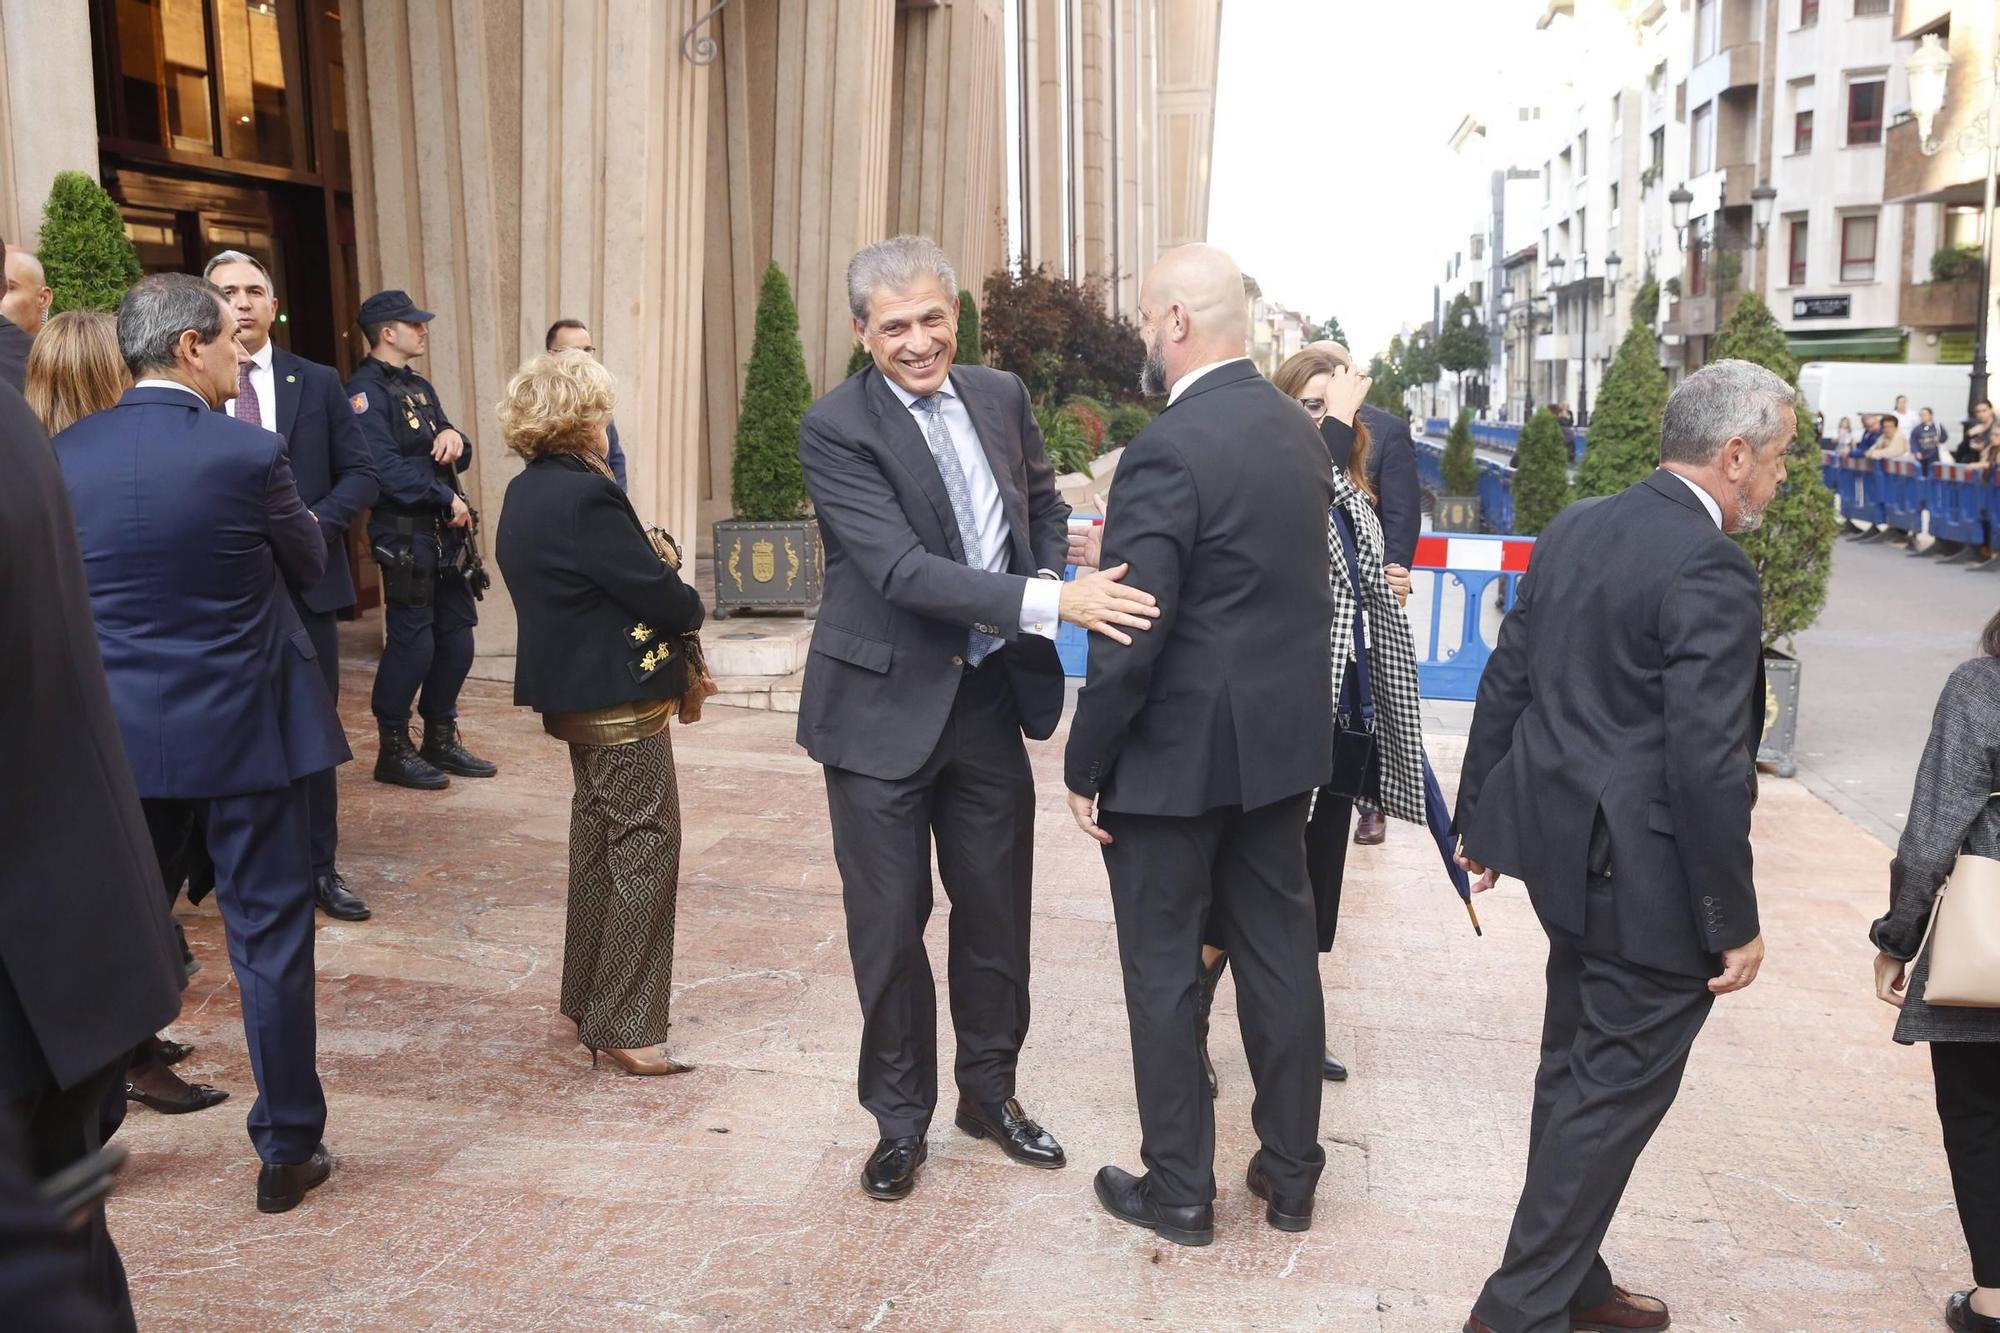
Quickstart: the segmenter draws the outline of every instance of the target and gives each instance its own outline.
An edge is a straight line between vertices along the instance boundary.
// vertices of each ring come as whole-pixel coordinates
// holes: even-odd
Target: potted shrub
[[[38,254],[52,292],[51,314],[72,310],[115,312],[128,288],[144,274],[124,227],[124,221],[115,201],[95,180],[81,171],[65,170],[55,176],[44,209],[44,218],[38,241]]]
[[[1572,498],[1568,470],[1567,451],[1557,419],[1546,407],[1538,411],[1520,433],[1512,485],[1514,506],[1513,531],[1516,535],[1537,536]]]
[[[1755,563],[1762,589],[1764,659],[1767,679],[1765,730],[1757,757],[1788,779],[1796,773],[1795,751],[1800,665],[1788,649],[1792,637],[1812,625],[1825,603],[1834,542],[1840,523],[1832,496],[1822,481],[1817,440],[1810,413],[1800,402],[1795,460],[1757,529],[1736,538]],[[1712,359],[1741,358],[1767,367],[1796,387],[1797,365],[1788,349],[1783,332],[1759,295],[1747,292],[1712,344]]]
[[[821,595],[825,563],[816,520],[808,513],[808,498],[798,457],[799,425],[813,398],[799,336],[796,310],[785,274],[775,262],[767,268],[757,308],[753,345],[747,368],[732,465],[732,516],[714,527],[716,597],[714,615],[719,619],[743,609],[815,612]]]
[[[1636,316],[1602,381],[1589,428],[1590,446],[1576,467],[1576,494],[1581,497],[1616,494],[1645,479],[1658,467],[1660,430],[1667,393],[1666,378],[1659,364],[1650,321],[1641,322]]]
[[[1470,431],[1470,410],[1462,408],[1449,432],[1440,467],[1446,493],[1435,499],[1434,522],[1438,531],[1476,532],[1479,528],[1480,503],[1478,492],[1480,470]]]

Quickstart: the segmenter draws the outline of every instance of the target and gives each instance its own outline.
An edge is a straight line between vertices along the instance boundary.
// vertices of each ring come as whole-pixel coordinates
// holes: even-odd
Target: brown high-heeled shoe
[[[657,1047],[633,1049],[599,1048],[586,1044],[591,1051],[593,1068],[597,1067],[600,1055],[608,1057],[611,1062],[628,1074],[636,1076],[665,1076],[689,1072],[693,1067],[674,1060]]]

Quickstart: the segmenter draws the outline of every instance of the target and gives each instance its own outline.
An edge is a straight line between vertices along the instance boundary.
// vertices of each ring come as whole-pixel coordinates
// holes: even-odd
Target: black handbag
[[[1364,595],[1358,579],[1358,550],[1344,513],[1332,520],[1346,558],[1346,574],[1355,598],[1355,621],[1352,632],[1354,667],[1351,690],[1346,664],[1337,664],[1342,674],[1335,714],[1331,776],[1324,789],[1332,795],[1373,804],[1379,797],[1379,752],[1370,671]]]

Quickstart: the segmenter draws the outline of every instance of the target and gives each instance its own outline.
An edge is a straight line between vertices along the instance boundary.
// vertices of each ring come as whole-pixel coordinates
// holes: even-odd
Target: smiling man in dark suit
[[[863,1014],[859,1099],[877,1121],[881,1139],[862,1172],[863,1190],[876,1199],[901,1199],[913,1188],[937,1096],[935,987],[922,935],[932,906],[932,844],[951,907],[949,986],[957,1043],[958,1127],[1033,1167],[1062,1167],[1064,1151],[1015,1098],[1016,1066],[1029,1021],[1028,977],[1034,789],[1023,737],[1047,738],[1060,717],[1065,683],[1053,641],[1060,620],[1114,635],[1150,624],[1152,598],[1121,585],[1122,568],[1062,582],[1067,514],[1020,378],[980,366],[955,366],[958,281],[944,253],[928,238],[902,235],[858,251],[847,270],[853,325],[874,363],[826,393],[802,420],[799,454],[826,548],[826,587],[806,671],[797,739],[824,768],[853,968]]]
[[[278,306],[272,278],[260,261],[241,251],[222,251],[209,261],[204,275],[224,293],[248,359],[239,368],[237,394],[225,409],[235,417],[283,436],[300,497],[317,520],[327,547],[326,572],[310,586],[290,588],[291,600],[316,649],[318,665],[336,702],[340,692],[340,665],[336,613],[357,600],[344,539],[351,525],[376,499],[378,488],[371,455],[336,371],[275,346],[270,337]],[[362,921],[371,915],[365,902],[349,890],[337,867],[337,788],[334,769],[307,778],[314,900],[321,911],[341,920]]]
[[[1722,359],[1703,368],[1676,387],[1663,414],[1659,471],[1618,495],[1571,504],[1544,530],[1480,684],[1457,797],[1460,862],[1486,890],[1499,872],[1522,879],[1550,943],[1546,1006],[1525,1182],[1503,1260],[1478,1299],[1466,1333],[1530,1333],[1667,1328],[1666,1304],[1616,1287],[1599,1249],[1638,1158],[1673,1102],[1692,1046],[1716,997],[1751,985],[1764,957],[1749,843],[1762,715],[1759,578],[1749,557],[1728,535],[1753,529],[1785,476],[1798,399],[1784,379],[1747,361]]]
[[[135,382],[115,406],[77,422],[58,437],[54,451],[69,489],[107,682],[135,785],[151,823],[180,810],[204,823],[258,1097],[248,1119],[251,1140],[264,1164],[256,1188],[260,1211],[285,1212],[327,1177],[331,1163],[321,1139],[327,1110],[316,1066],[314,920],[304,779],[350,758],[311,640],[280,585],[312,586],[324,573],[328,544],[298,493],[280,437],[211,410],[236,393],[240,348],[227,304],[215,286],[191,275],[157,273],[132,286],[117,315],[120,350]]]

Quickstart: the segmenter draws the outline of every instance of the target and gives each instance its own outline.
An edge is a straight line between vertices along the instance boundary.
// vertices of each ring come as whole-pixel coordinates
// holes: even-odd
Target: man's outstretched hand
[[[1746,944],[1721,954],[1724,967],[1722,974],[1707,983],[1711,992],[1718,996],[1745,989],[1755,980],[1765,955],[1765,948],[1761,935]]]
[[[1147,630],[1160,613],[1155,598],[1142,590],[1125,586],[1121,581],[1129,571],[1129,564],[1121,564],[1110,569],[1080,574],[1073,580],[1062,584],[1059,606],[1061,620],[1127,645],[1132,641],[1121,629]]]
[[[1096,798],[1069,791],[1067,798],[1069,808],[1078,825],[1085,834],[1101,844],[1107,845],[1113,842],[1113,837],[1096,823]]]

